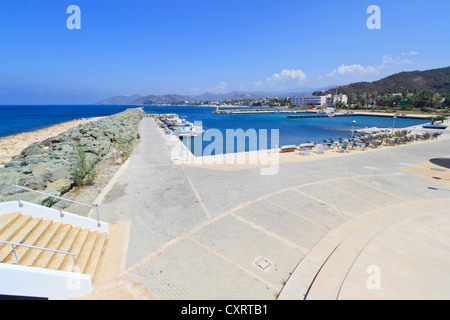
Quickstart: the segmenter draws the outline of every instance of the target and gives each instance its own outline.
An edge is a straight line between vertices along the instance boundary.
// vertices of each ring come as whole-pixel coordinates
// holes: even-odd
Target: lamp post
[[[395,119],[398,117],[394,116],[393,119],[392,133],[394,133],[395,121]]]
[[[352,132],[351,139],[353,139],[354,133],[354,127],[356,122],[354,119],[352,122],[353,126],[352,124]]]

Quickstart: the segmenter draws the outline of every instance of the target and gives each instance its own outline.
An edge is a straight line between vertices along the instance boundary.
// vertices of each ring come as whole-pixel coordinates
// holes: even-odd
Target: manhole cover
[[[262,258],[260,259],[256,262],[256,264],[257,266],[264,270],[268,268],[271,264],[270,262],[263,258]]]

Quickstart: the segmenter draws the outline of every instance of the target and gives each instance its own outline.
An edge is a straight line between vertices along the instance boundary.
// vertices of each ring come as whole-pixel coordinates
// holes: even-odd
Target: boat
[[[295,145],[285,145],[287,146],[283,146],[280,148],[280,152],[283,153],[288,152],[292,152],[296,150],[297,150],[298,147]]]
[[[423,125],[423,128],[426,129],[445,129],[448,127],[445,125],[439,125],[433,124],[429,124],[427,125]]]
[[[176,128],[173,131],[174,134],[180,137],[195,137],[204,132],[203,128],[201,126],[197,126],[190,124],[188,124],[188,125]]]

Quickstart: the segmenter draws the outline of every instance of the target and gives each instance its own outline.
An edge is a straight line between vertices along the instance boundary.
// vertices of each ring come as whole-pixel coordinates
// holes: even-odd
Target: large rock
[[[25,148],[21,153],[21,155],[25,156],[25,157],[33,155],[38,155],[44,153],[46,153],[46,149],[39,147],[37,143],[35,143]]]
[[[47,184],[47,182],[45,178],[41,177],[35,177],[31,176],[29,177],[28,177],[20,179],[20,182],[26,187],[35,190],[42,190],[46,188]]]
[[[19,168],[24,164],[23,161],[8,161],[3,163],[5,168]]]
[[[59,192],[55,191],[45,191],[48,195],[39,194],[37,193],[29,192],[22,194],[20,194],[20,199],[24,201],[41,205],[48,207],[50,207],[54,205],[58,202],[58,199],[57,199],[52,196],[58,196],[62,195]]]
[[[17,185],[19,184],[20,179],[24,177],[24,175],[19,172],[15,171],[7,171],[7,169],[5,169],[0,171],[0,185],[14,184]]]
[[[48,193],[51,192],[58,192],[59,194],[63,194],[67,192],[71,189],[72,185],[72,181],[69,179],[60,179],[53,182],[48,185],[44,192]]]
[[[42,162],[35,164],[31,169],[31,174],[36,177],[44,177],[50,174],[51,174],[52,171],[54,166],[55,165],[50,162]]]

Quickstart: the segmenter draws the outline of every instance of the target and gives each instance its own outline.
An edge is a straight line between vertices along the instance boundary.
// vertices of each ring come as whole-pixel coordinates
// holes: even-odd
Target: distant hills
[[[282,92],[243,92],[235,91],[227,93],[216,94],[207,92],[200,95],[184,95],[176,94],[154,95],[147,95],[117,96],[108,98],[97,103],[104,105],[141,105],[164,104],[175,104],[187,102],[194,103],[233,100],[260,100],[266,98],[277,98],[290,97],[300,94],[310,94],[314,92],[339,93],[347,94],[354,93],[371,93],[375,92],[388,94],[393,93],[400,93],[406,88],[411,91],[432,90],[437,93],[450,93],[450,67],[442,68],[423,71],[401,72],[373,82],[359,82],[341,86],[331,86],[324,88],[300,88],[293,90]]]
[[[97,103],[97,104],[108,105],[114,105],[118,104],[127,105],[140,105],[163,104],[171,104],[184,103],[186,100],[194,103],[218,101],[231,100],[258,100],[268,98],[279,97],[277,98],[290,97],[299,94],[310,94],[316,91],[324,91],[336,86],[329,86],[327,87],[318,89],[310,88],[301,88],[284,92],[243,92],[235,91],[227,93],[216,94],[207,92],[200,95],[181,95],[177,94],[155,95],[150,95],[144,96],[140,95],[124,96],[116,96],[108,98]]]
[[[394,93],[400,93],[405,89],[409,89],[410,91],[419,90],[431,90],[437,93],[446,93],[450,92],[450,67],[434,69],[423,71],[401,72],[373,82],[358,82],[328,90],[327,93],[335,93],[337,91],[344,94],[355,93],[372,93],[376,91],[379,93],[383,92],[387,94]]]

